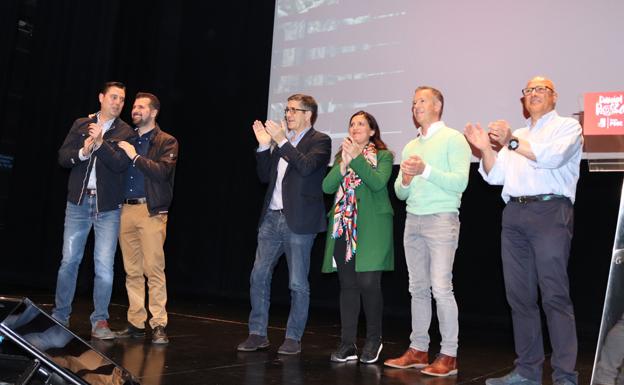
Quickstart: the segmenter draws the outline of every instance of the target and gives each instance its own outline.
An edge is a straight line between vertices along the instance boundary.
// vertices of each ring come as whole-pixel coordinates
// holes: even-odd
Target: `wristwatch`
[[[512,151],[515,151],[519,146],[519,141],[517,137],[513,137],[513,135],[509,142],[507,148]]]

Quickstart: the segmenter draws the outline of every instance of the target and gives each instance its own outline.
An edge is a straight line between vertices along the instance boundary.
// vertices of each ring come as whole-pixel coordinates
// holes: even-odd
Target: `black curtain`
[[[11,128],[17,131],[14,168],[11,179],[9,209],[6,229],[2,233],[5,265],[1,273],[6,281],[53,288],[60,259],[68,171],[57,165],[57,151],[74,119],[98,110],[98,91],[106,80],[119,80],[127,85],[127,98],[122,118],[127,121],[135,93],[139,91],[153,92],[162,100],[162,110],[158,120],[161,127],[178,138],[181,150],[177,172],[174,203],[171,211],[167,245],[169,274],[181,283],[179,290],[191,292],[206,291],[227,292],[247,283],[239,278],[240,271],[253,258],[256,223],[263,191],[255,176],[252,127],[253,119],[266,119],[273,22],[273,3],[249,1],[242,2],[100,1],[66,1],[38,2],[34,22],[32,64],[19,124]],[[10,40],[0,47],[9,54],[14,49]],[[8,88],[2,87],[0,95],[5,95]]]
[[[7,0],[0,3],[0,52],[3,52],[0,56],[0,89],[4,92],[0,92],[0,122],[5,122],[5,113],[7,102],[7,95],[5,91],[9,89],[10,79],[12,64],[15,59],[15,55],[16,37],[18,29],[18,14],[19,0]],[[6,123],[0,126],[0,138],[3,138],[6,127]]]

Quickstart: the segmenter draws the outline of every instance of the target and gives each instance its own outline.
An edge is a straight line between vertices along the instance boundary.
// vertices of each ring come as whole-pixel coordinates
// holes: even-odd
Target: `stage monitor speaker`
[[[127,370],[99,352],[38,307],[29,298],[18,298],[0,297],[0,349],[2,353],[15,354],[21,354],[32,358],[34,367],[33,373],[46,384],[63,385],[67,384],[86,385],[90,384],[123,385],[141,385]]]

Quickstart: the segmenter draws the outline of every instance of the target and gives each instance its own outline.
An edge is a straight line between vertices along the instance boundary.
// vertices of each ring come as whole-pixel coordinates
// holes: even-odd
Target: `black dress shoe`
[[[144,338],[146,334],[144,328],[139,328],[132,326],[134,325],[129,324],[125,329],[118,331],[114,332],[116,338]]]

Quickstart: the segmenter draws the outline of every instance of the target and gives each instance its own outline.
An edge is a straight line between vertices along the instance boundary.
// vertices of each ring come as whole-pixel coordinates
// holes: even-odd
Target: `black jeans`
[[[336,261],[340,286],[341,340],[345,343],[356,343],[358,321],[360,310],[360,295],[363,305],[367,324],[366,341],[375,341],[381,339],[383,300],[381,285],[382,271],[355,272],[355,255],[349,262],[345,263],[346,244],[343,237],[335,240],[334,254]]]

